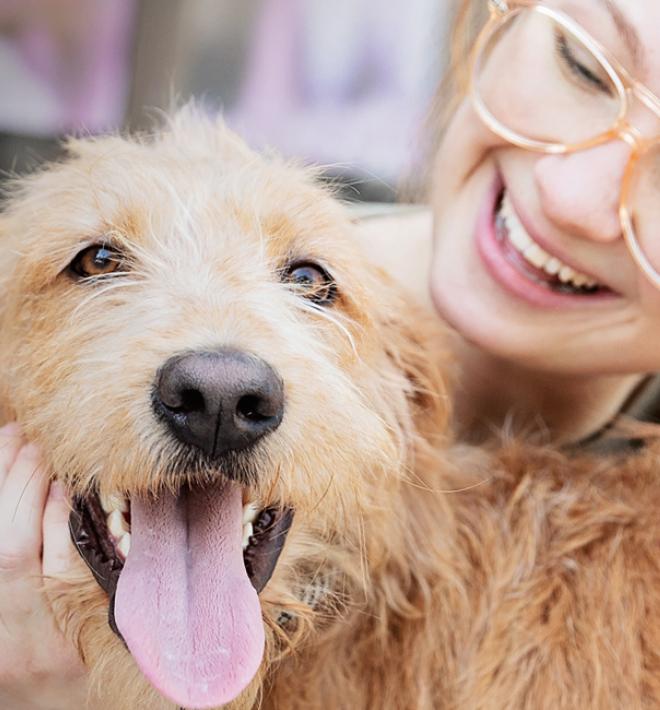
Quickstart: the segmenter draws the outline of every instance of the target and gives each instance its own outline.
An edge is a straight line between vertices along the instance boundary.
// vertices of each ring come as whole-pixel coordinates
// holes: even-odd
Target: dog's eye
[[[119,253],[111,248],[106,246],[97,244],[85,249],[78,254],[71,263],[69,267],[70,271],[77,276],[84,278],[109,274],[115,272],[119,267],[121,263],[121,257]]]
[[[333,302],[337,295],[336,284],[330,275],[319,265],[311,262],[300,262],[289,265],[283,272],[282,280],[292,285],[300,291],[301,295],[319,305],[327,305]]]

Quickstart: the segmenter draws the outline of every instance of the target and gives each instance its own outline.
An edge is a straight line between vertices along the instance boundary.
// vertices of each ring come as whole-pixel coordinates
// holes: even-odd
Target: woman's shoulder
[[[432,214],[429,207],[420,205],[361,204],[349,207],[357,227],[357,238],[368,259],[383,268],[410,291],[423,303],[431,305],[428,284],[431,259],[432,235]]]

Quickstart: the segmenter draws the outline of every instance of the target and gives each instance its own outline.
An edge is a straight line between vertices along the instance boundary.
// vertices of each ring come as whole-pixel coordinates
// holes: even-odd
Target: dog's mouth
[[[264,631],[258,595],[273,574],[294,514],[290,508],[261,507],[256,502],[243,500],[244,493],[238,484],[225,480],[211,487],[183,488],[175,495],[166,491],[156,497],[143,497],[127,500],[117,496],[101,497],[95,493],[74,499],[70,521],[71,537],[99,584],[110,596],[109,623],[124,641],[145,676],[167,697],[184,707],[212,707],[230,702],[247,686],[257,672],[263,655]]]

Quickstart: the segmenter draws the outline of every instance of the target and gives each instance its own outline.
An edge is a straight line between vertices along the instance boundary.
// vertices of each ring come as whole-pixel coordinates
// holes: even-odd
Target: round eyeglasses
[[[470,91],[475,108],[483,121],[493,132],[516,146],[548,154],[563,154],[582,150],[616,139],[624,140],[632,149],[622,184],[619,212],[623,234],[635,262],[656,287],[660,289],[660,136],[646,139],[628,120],[631,102],[635,99],[660,118],[660,99],[628,73],[602,46],[568,15],[541,2],[489,0],[490,19],[477,39],[473,52]]]

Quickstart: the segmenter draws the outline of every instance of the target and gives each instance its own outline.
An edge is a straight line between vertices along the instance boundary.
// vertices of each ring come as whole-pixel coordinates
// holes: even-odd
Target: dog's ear
[[[449,332],[436,313],[421,305],[386,273],[378,269],[377,277],[381,284],[380,292],[383,296],[380,303],[378,320],[383,344],[389,359],[408,381],[408,399],[412,407],[417,430],[422,432],[426,438],[433,440],[446,434],[451,413],[449,392],[452,376],[453,366],[449,348]]]

